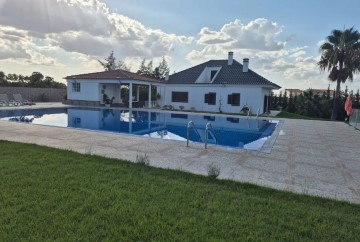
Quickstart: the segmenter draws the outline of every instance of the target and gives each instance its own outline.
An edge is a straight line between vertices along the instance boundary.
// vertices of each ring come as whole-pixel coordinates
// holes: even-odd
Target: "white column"
[[[132,131],[132,117],[133,117],[132,113],[132,109],[130,109],[129,112],[129,132],[131,135]]]
[[[129,89],[129,109],[132,109],[132,83],[130,80]]]
[[[121,90],[121,83],[119,83],[120,87],[119,85],[119,103],[121,104],[122,103]]]
[[[139,87],[141,86],[137,85],[137,92],[136,97],[136,101],[139,102]]]
[[[151,108],[152,107],[151,102],[151,90],[152,92],[151,88],[152,89],[151,83],[148,87],[149,88],[148,93],[148,108]]]

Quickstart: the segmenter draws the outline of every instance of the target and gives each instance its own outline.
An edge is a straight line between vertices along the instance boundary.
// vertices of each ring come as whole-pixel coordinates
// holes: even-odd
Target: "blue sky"
[[[52,76],[60,82],[64,76],[87,72],[101,71],[101,67],[96,60],[104,58],[113,50],[117,58],[123,60],[134,72],[143,58],[152,59],[156,64],[164,55],[169,62],[171,71],[179,71],[196,64],[212,59],[226,59],[228,51],[234,51],[234,58],[241,62],[243,58],[250,57],[250,68],[272,81],[286,88],[328,88],[327,73],[320,73],[316,65],[319,58],[319,44],[332,30],[353,27],[360,29],[359,13],[360,1],[350,0],[339,1],[329,0],[306,1],[282,0],[271,1],[265,0],[230,0],[224,1],[206,0],[189,1],[155,0],[151,1],[139,0],[2,0],[0,4],[0,69],[6,73],[16,73],[28,75],[33,71],[39,71],[46,75]],[[355,76],[354,82],[349,84],[349,88],[356,91],[360,86],[360,76]]]

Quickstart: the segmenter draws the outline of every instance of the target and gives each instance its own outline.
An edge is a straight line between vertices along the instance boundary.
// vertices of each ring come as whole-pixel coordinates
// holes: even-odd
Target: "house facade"
[[[105,92],[106,96],[113,97],[113,104],[122,104],[127,101],[121,97],[121,86],[122,88],[125,84],[133,95],[128,97],[128,107],[140,106],[152,107],[153,103],[151,100],[151,91],[154,87],[160,98],[156,103],[161,106],[170,105],[176,109],[197,111],[212,112],[239,113],[244,107],[248,107],[253,114],[266,112],[269,107],[271,90],[281,88],[248,68],[249,66],[249,59],[244,59],[242,64],[233,59],[233,53],[229,52],[228,59],[222,60],[212,60],[171,75],[163,80],[157,80],[121,70],[70,76],[66,77],[68,85],[68,98],[73,104],[75,100],[82,102],[90,102],[96,105],[104,104],[102,98]],[[148,93],[148,100],[140,105],[134,105],[134,102],[140,102],[145,100],[139,100],[139,89],[147,87]]]
[[[229,52],[228,59],[222,60],[212,60],[193,67],[172,75],[166,80],[165,98],[165,102],[177,108],[181,106],[188,110],[233,113],[239,113],[244,107],[248,107],[253,114],[267,112],[270,102],[269,98],[272,90],[281,88],[253,71],[249,67],[249,59],[245,58],[242,64],[233,59],[233,52]]]

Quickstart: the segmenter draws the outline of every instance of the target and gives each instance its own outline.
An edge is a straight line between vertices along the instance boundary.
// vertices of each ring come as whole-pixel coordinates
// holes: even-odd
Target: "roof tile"
[[[228,60],[211,60],[201,64],[182,71],[174,74],[169,77],[168,84],[194,84],[200,75],[206,67],[211,67],[220,66],[222,67],[212,84],[222,84],[245,85],[268,85],[272,86],[276,89],[282,88],[276,84],[271,82],[248,68],[248,72],[243,72],[243,65],[238,62],[234,60],[232,65],[228,65]]]
[[[95,79],[106,79],[127,80],[137,80],[150,82],[154,82],[161,83],[165,81],[158,79],[157,79],[142,75],[134,73],[119,69],[119,70],[106,71],[100,72],[91,73],[75,75],[71,75],[64,78],[67,79],[90,79],[88,80]]]

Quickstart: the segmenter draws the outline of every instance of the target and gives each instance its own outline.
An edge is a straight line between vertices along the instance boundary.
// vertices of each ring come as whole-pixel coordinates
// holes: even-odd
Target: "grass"
[[[312,117],[302,115],[289,112],[285,111],[282,111],[275,116],[279,118],[298,119],[313,120],[318,120],[329,121],[329,119],[314,118]]]
[[[127,162],[32,145],[0,141],[0,241],[19,241],[23,240],[38,241],[46,240],[117,241],[190,241],[213,241],[256,240],[267,241],[276,240],[355,241],[360,239],[360,206],[348,203],[307,196],[303,196],[236,182],[218,180],[177,171],[158,169],[143,165]]]

